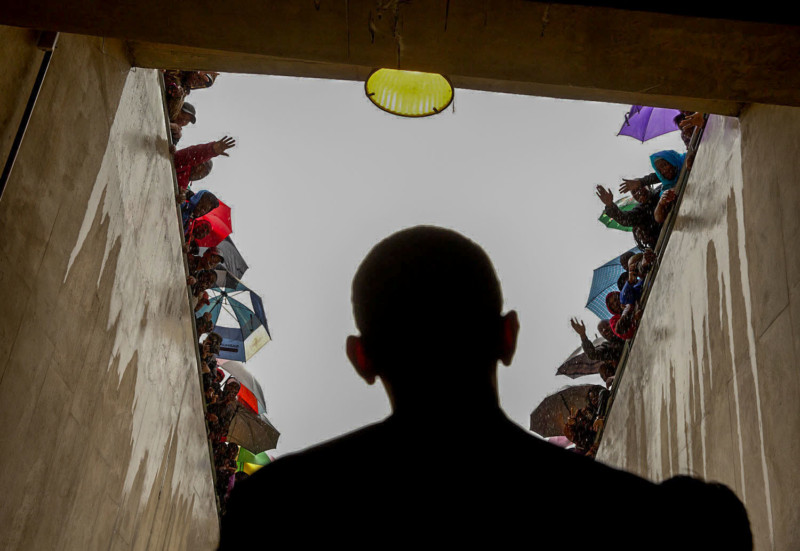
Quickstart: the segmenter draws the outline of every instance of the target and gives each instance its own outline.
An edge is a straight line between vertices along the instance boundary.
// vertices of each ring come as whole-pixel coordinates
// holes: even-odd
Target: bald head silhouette
[[[496,393],[494,372],[498,360],[509,365],[515,349],[518,327],[517,315],[514,311],[501,315],[503,300],[499,281],[488,255],[475,243],[454,231],[431,226],[419,226],[398,232],[378,243],[368,254],[358,269],[353,281],[352,298],[355,321],[361,335],[349,337],[347,344],[348,356],[359,374],[370,384],[380,376],[396,408],[396,399],[407,390],[414,395],[411,401],[416,405],[421,394],[438,392],[442,387],[480,394]],[[441,404],[450,394],[441,394],[435,398]]]

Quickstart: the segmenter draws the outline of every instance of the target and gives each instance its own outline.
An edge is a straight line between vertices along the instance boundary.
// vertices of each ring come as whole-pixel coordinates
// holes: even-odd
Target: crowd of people
[[[200,242],[212,232],[212,225],[202,217],[220,206],[220,200],[208,190],[192,191],[192,184],[208,176],[213,168],[213,157],[228,156],[227,151],[237,145],[233,138],[225,136],[218,141],[190,146],[180,149],[171,146],[178,187],[177,201],[180,205],[181,218],[185,239],[183,251],[186,256],[189,274],[187,280],[194,302],[195,321],[199,340],[198,345],[206,412],[205,416],[208,436],[213,452],[213,462],[216,475],[216,491],[223,512],[228,496],[236,482],[248,476],[245,472],[237,472],[239,446],[227,441],[228,432],[237,410],[237,397],[242,385],[235,379],[228,376],[219,368],[217,359],[223,339],[218,333],[214,332],[211,312],[200,313],[211,302],[208,292],[217,282],[217,269],[225,260],[217,247],[207,247],[202,253]],[[219,74],[212,72],[167,70],[163,72],[169,126],[173,144],[177,144],[182,139],[184,126],[197,123],[197,110],[185,99],[191,92],[212,86]]]
[[[589,390],[586,400],[588,406],[572,411],[564,427],[564,435],[575,444],[575,452],[592,457],[597,449],[596,436],[603,424],[609,396],[626,342],[635,336],[643,311],[642,297],[646,278],[657,262],[655,248],[665,222],[677,199],[675,188],[683,168],[691,169],[694,151],[684,153],[669,150],[656,152],[649,157],[654,172],[637,179],[624,179],[619,188],[620,194],[629,193],[638,205],[625,211],[616,203],[611,189],[597,186],[596,194],[604,206],[604,214],[622,226],[629,227],[639,252],[626,252],[619,257],[623,272],[617,283],[618,289],[605,296],[608,318],[598,322],[597,329],[604,340],[596,345],[588,338],[585,324],[574,317],[571,326],[580,337],[583,351],[590,360],[601,362],[599,372],[607,388],[601,391]],[[201,253],[200,242],[212,232],[211,224],[202,218],[220,205],[219,199],[207,190],[192,191],[192,184],[208,176],[213,168],[213,157],[228,156],[227,151],[237,145],[233,138],[226,136],[217,141],[172,150],[179,191],[177,197],[180,206],[189,274],[187,281],[194,299],[206,412],[207,430],[213,453],[217,492],[223,512],[233,486],[248,475],[237,471],[238,445],[225,441],[236,410],[240,382],[226,377],[216,361],[223,338],[214,332],[211,312],[199,313],[210,301],[208,292],[217,282],[216,268],[225,260],[216,247],[208,247]],[[197,123],[197,110],[186,99],[191,92],[212,86],[219,74],[211,72],[166,70],[164,76],[167,108],[173,145],[181,140],[185,126]],[[688,149],[694,130],[704,124],[704,114],[683,111],[675,118]]]
[[[619,257],[623,272],[617,282],[618,290],[606,294],[605,302],[609,317],[600,321],[596,328],[604,340],[596,345],[588,338],[585,323],[575,318],[571,320],[572,329],[579,335],[583,351],[589,360],[600,362],[599,373],[607,388],[598,394],[590,389],[586,407],[572,410],[564,429],[564,435],[575,444],[575,452],[593,457],[597,449],[596,435],[603,425],[609,395],[626,342],[635,336],[644,308],[642,301],[646,278],[657,262],[656,247],[665,222],[677,199],[675,188],[683,168],[691,169],[695,151],[680,153],[672,149],[649,155],[653,172],[638,179],[624,179],[619,188],[619,193],[630,193],[637,204],[632,210],[623,211],[615,201],[612,190],[599,185],[595,188],[597,196],[604,205],[604,214],[622,226],[631,228],[636,246],[640,252],[627,251]],[[674,119],[681,132],[681,137],[688,150],[694,131],[704,125],[704,114],[682,110]]]

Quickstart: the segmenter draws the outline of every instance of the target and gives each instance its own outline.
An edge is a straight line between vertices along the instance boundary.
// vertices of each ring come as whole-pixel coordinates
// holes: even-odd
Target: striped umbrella
[[[219,358],[241,361],[247,361],[271,340],[263,305],[261,298],[226,270],[216,270],[217,276],[216,285],[209,290],[210,302],[196,313],[196,317],[201,317],[207,312],[211,312],[214,332],[218,333],[223,339],[220,349]]]

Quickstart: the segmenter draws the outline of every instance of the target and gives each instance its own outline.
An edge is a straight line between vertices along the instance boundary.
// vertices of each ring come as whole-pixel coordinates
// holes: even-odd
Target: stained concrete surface
[[[0,419],[6,428],[0,432],[3,546],[9,548],[205,548],[213,546],[218,531],[191,339],[191,321],[182,284],[179,238],[154,72],[140,69],[131,72],[124,45],[116,41],[63,35],[11,182],[0,205],[1,280],[7,305],[0,323]],[[712,117],[666,258],[608,424],[598,458],[657,480],[680,472],[726,481],[748,504],[758,549],[800,549],[800,524],[793,500],[799,482],[794,464],[800,388],[796,362],[800,349],[800,283],[798,154],[799,110],[756,105],[746,108],[740,120]],[[0,76],[3,148],[12,134],[39,56],[30,32],[1,28],[4,74]],[[161,48],[156,54],[172,60],[191,59],[186,50]],[[249,63],[240,53],[219,58],[222,64]],[[336,71],[326,62],[307,71]],[[571,89],[583,98],[588,91]]]
[[[800,485],[796,464],[800,446],[796,435],[800,429],[800,379],[797,359],[800,352],[800,251],[798,247],[800,195],[798,154],[800,150],[800,109],[753,105],[739,119],[711,117],[680,212],[611,413],[597,458],[658,481],[676,474],[690,474],[724,482],[736,491],[748,508],[757,549],[800,549],[800,511],[795,504]]]
[[[0,158],[5,162],[18,127],[43,56],[43,52],[37,49],[36,45],[38,37],[38,32],[32,30],[5,26],[0,26],[0,57],[3,69],[0,73],[0,129]]]
[[[163,2],[152,0],[126,2],[83,0],[66,4],[60,0],[31,0],[9,3],[0,13],[0,23],[127,39],[137,66],[182,68],[362,80],[372,68],[383,67],[446,73],[456,86],[515,93],[684,108],[724,114],[737,114],[743,101],[800,106],[800,73],[796,70],[800,33],[788,8],[736,10],[720,3],[701,11],[711,17],[696,17],[697,9],[682,10],[690,16],[671,14],[671,3],[649,4],[641,11],[554,2],[465,0],[454,2],[413,2],[394,0],[366,0],[289,2],[254,0],[204,3],[200,10],[194,0],[174,0],[166,10]],[[769,12],[773,24],[741,20],[760,19]],[[735,12],[739,21],[725,19],[727,12]],[[613,6],[631,2],[607,2]]]
[[[210,549],[217,543],[218,524],[192,329],[193,317],[187,300],[180,236],[157,71],[131,68],[123,45],[117,41],[62,34],[11,179],[0,204],[0,284],[5,292],[4,316],[0,317],[0,485],[3,489],[0,512],[2,549]],[[4,32],[4,51],[30,51],[29,36]],[[12,94],[2,98],[4,112],[13,112],[19,99]]]

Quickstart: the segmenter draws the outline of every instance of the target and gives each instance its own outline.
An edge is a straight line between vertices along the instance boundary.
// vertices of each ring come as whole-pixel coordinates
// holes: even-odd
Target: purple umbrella
[[[670,132],[680,130],[673,118],[681,112],[679,110],[633,105],[625,116],[625,120],[618,134],[633,137],[643,142]]]

